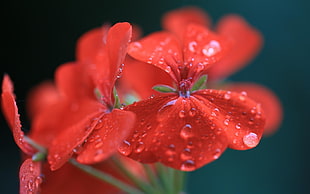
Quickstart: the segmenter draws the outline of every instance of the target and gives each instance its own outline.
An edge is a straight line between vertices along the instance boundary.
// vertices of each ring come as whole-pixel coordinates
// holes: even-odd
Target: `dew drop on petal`
[[[208,43],[210,44],[205,45],[203,49],[202,48],[202,52],[205,56],[209,57],[213,56],[218,53],[221,49],[219,42],[215,41],[216,40],[212,40]]]
[[[141,43],[137,42],[133,42],[131,45],[130,51],[131,50],[132,51],[136,51],[141,49],[142,47]]]
[[[231,93],[232,92],[228,91],[224,94],[224,98],[227,100],[229,100],[231,97]]]
[[[130,143],[127,141],[125,139],[118,149],[118,151],[122,154],[126,156],[130,155],[132,152],[132,147]]]
[[[37,188],[43,181],[43,178],[41,176],[37,176],[35,179],[35,182]]]
[[[187,139],[193,136],[194,135],[192,130],[192,126],[189,124],[187,124],[183,126],[180,132],[180,136],[184,139]]]
[[[182,160],[187,160],[192,158],[191,154],[191,150],[189,148],[185,148],[182,152],[180,156]]]
[[[259,139],[256,133],[251,132],[251,133],[248,134],[243,137],[243,143],[247,146],[251,148],[252,148],[258,145],[259,141]]]
[[[196,51],[196,48],[195,47],[197,46],[197,42],[193,41],[189,43],[188,46],[189,51],[194,52]]]
[[[237,123],[235,127],[236,129],[240,129],[241,127],[241,123]]]
[[[196,114],[196,108],[191,108],[189,111],[189,116],[194,117]]]
[[[184,171],[191,171],[195,169],[196,167],[196,165],[194,161],[192,160],[186,160],[182,163],[181,168],[181,170]]]
[[[134,151],[136,152],[134,153],[141,153],[145,148],[145,144],[143,142],[139,142]]]
[[[184,110],[180,110],[179,112],[179,116],[180,118],[184,118],[185,116],[185,111]]]
[[[214,153],[213,157],[214,159],[218,159],[221,154],[221,150],[218,148],[217,148]]]
[[[224,125],[228,126],[229,124],[230,119],[229,121],[229,119],[225,119],[224,121]]]

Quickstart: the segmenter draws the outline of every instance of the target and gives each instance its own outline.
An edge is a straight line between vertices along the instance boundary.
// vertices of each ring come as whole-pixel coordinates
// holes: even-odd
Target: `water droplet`
[[[189,51],[194,52],[196,51],[197,42],[193,41],[189,43],[188,46]]]
[[[31,178],[27,183],[27,188],[29,191],[33,191],[35,188],[35,183]]]
[[[171,67],[169,66],[168,65],[165,69],[166,72],[169,73],[171,72]]]
[[[221,49],[219,42],[215,41],[216,40],[212,40],[208,43],[210,44],[205,45],[203,49],[202,48],[202,52],[205,56],[209,57],[213,56],[218,53]]]
[[[242,91],[240,96],[239,97],[240,102],[241,101],[245,101],[247,94],[244,90],[243,93]]]
[[[258,137],[256,133],[251,132],[251,133],[248,134],[243,137],[243,141],[245,145],[251,148],[256,147],[259,142],[259,141]]]
[[[43,182],[43,178],[41,176],[37,176],[35,179],[35,180],[36,187],[40,187],[38,186]]]
[[[145,148],[145,144],[143,142],[139,142],[135,149],[136,154],[137,153],[141,153]]]
[[[127,141],[125,139],[118,149],[118,151],[122,154],[126,156],[130,155],[132,152],[132,147],[130,143]]]
[[[81,152],[82,148],[81,150],[82,146],[82,144],[79,145],[73,149],[73,152],[77,154]]]
[[[180,156],[182,160],[187,160],[192,158],[191,154],[191,150],[189,148],[185,148],[182,152]]]
[[[231,93],[232,92],[228,91],[224,94],[224,98],[227,100],[229,100],[231,97]]]
[[[181,168],[181,170],[186,171],[191,171],[196,169],[196,165],[194,161],[192,160],[186,160],[182,163]]]
[[[29,171],[32,172],[34,171],[34,167],[33,163],[30,163],[29,166]]]
[[[103,126],[102,120],[100,120],[102,119],[98,120],[96,126],[95,124],[94,130],[97,130],[102,128]],[[96,121],[95,120],[95,122],[96,122]]]
[[[193,136],[194,135],[192,131],[192,126],[189,124],[185,124],[187,125],[184,125],[180,132],[180,136],[185,139],[187,139]]]
[[[241,127],[241,123],[237,123],[235,127],[236,129],[240,129]]]
[[[196,114],[196,108],[191,108],[189,111],[189,116],[194,117]]]
[[[185,111],[184,110],[180,110],[179,112],[179,116],[180,118],[184,118],[185,116]]]
[[[98,139],[97,141],[96,139],[95,148],[99,148],[103,146],[104,145],[102,140],[100,139]]]
[[[216,150],[215,148],[215,151],[213,155],[214,160],[215,159],[218,159],[221,154],[221,149],[217,148]]]
[[[230,119],[229,121],[229,119],[225,119],[224,121],[224,125],[228,126],[229,124]]]
[[[257,108],[255,107],[253,107],[250,112],[253,114],[255,114],[257,110]]]
[[[130,46],[131,46],[130,49],[132,51],[140,50],[142,47],[141,43],[137,42],[133,42]]]

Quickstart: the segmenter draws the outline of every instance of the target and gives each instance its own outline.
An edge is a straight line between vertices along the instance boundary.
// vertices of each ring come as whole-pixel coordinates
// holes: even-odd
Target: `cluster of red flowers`
[[[133,172],[141,175],[140,164],[127,158],[143,163],[160,162],[166,166],[183,171],[193,171],[218,158],[228,148],[243,150],[253,148],[258,144],[264,132],[268,135],[278,128],[281,119],[281,106],[273,93],[264,87],[254,84],[226,83],[222,80],[249,62],[260,50],[262,42],[261,34],[239,16],[231,15],[222,18],[215,28],[211,27],[209,18],[201,9],[190,7],[172,11],[164,15],[162,25],[164,30],[140,38],[140,29],[125,22],[116,24],[111,27],[106,25],[88,32],[81,37],[77,44],[76,61],[62,65],[56,70],[54,82],[46,82],[40,85],[31,92],[28,104],[32,126],[29,134],[25,137],[21,127],[12,84],[8,75],[4,76],[2,87],[2,109],[12,131],[17,144],[25,154],[26,158],[20,169],[20,193],[36,193],[39,189],[45,193],[56,193],[60,189],[65,193],[67,187],[71,193],[96,193],[103,190],[113,192],[116,188],[98,182],[98,180],[80,171],[68,163],[70,158],[75,158],[77,162],[94,166],[119,178],[123,178],[111,161],[111,157],[116,157]],[[39,153],[47,153],[47,163],[43,160],[37,161],[33,158]],[[34,146],[33,142],[45,148],[43,152]],[[44,173],[44,182],[40,175]]]

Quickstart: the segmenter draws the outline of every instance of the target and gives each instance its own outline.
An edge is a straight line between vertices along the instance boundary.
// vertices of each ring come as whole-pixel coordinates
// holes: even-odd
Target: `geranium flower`
[[[114,83],[118,76],[123,61],[125,56],[128,43],[131,37],[131,25],[128,23],[119,23],[110,28],[106,26],[91,31],[82,36],[78,43],[77,58],[76,62],[64,64],[57,69],[55,76],[55,87],[59,97],[56,103],[44,108],[36,114],[33,119],[33,127],[30,134],[31,138],[39,140],[38,143],[49,148],[48,159],[52,170],[58,169],[75,154],[79,163],[90,164],[102,161],[114,154],[118,145],[126,136],[131,130],[134,120],[134,113],[118,109],[113,109],[115,101],[113,94]],[[53,131],[46,135],[46,130]],[[102,37],[99,40],[93,37]]]
[[[249,98],[243,93],[209,89],[198,89],[195,84],[200,77],[205,74],[210,66],[218,61],[228,52],[227,46],[223,38],[215,34],[203,26],[195,24],[188,24],[184,29],[183,36],[168,32],[156,32],[136,42],[130,44],[128,53],[136,59],[153,65],[168,73],[174,83],[164,90],[172,92],[168,95],[158,96],[129,105],[124,109],[136,113],[137,119],[133,132],[123,143],[119,150],[123,154],[138,161],[149,163],[159,161],[168,166],[186,171],[192,171],[218,158],[227,147],[243,150],[255,147],[259,142],[262,134],[265,120],[260,105]]]
[[[214,65],[208,70],[208,80],[211,84],[208,86],[239,92],[246,91],[249,97],[261,103],[263,109],[267,116],[266,119],[266,124],[264,134],[269,135],[279,128],[282,118],[282,107],[278,99],[274,93],[266,87],[248,83],[235,85],[234,83],[229,83],[227,84],[220,82],[220,86],[218,83],[232,74],[236,72],[248,64],[258,53],[261,49],[263,42],[263,38],[260,32],[251,26],[240,16],[231,14],[221,18],[215,27],[215,31],[229,39],[232,43],[230,52]],[[186,7],[174,10],[164,15],[162,22],[163,28],[181,36],[186,25],[193,23],[211,27],[211,21],[208,15],[202,10],[196,7]]]
[[[82,194],[87,192],[94,193],[102,193],[103,190],[112,193],[120,193],[120,190],[85,173],[68,163],[66,164],[60,169],[56,171],[51,171],[49,165],[43,161],[34,161],[30,158],[33,156],[39,151],[32,147],[26,140],[23,131],[21,130],[21,126],[18,111],[15,100],[15,96],[13,92],[13,85],[8,75],[4,75],[2,84],[1,107],[5,117],[13,134],[15,142],[25,155],[24,160],[20,168],[19,176],[20,182],[20,194],[37,193],[65,193],[72,192],[78,194]],[[119,179],[130,183],[113,164],[112,160],[107,160],[107,161],[99,163],[93,166],[95,168],[110,174]],[[141,170],[139,170],[139,164],[134,162],[121,156],[121,163],[134,173],[141,176]],[[42,95],[39,104],[44,101],[46,105],[54,104],[50,97],[46,95]],[[40,93],[48,90],[50,95],[52,94],[50,86],[43,84],[40,88]],[[48,137],[50,132],[54,137],[54,132],[45,129],[45,133]],[[36,105],[30,107],[36,112],[36,108],[42,109]],[[39,139],[33,139],[34,141],[43,141]],[[48,142],[43,143],[46,145],[51,144]],[[34,133],[33,137],[37,136]]]

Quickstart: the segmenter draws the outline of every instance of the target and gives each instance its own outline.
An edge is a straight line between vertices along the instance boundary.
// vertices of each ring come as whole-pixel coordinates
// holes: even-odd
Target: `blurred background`
[[[2,4],[1,19],[1,78],[4,72],[10,75],[14,83],[23,126],[26,130],[30,127],[25,112],[25,101],[27,93],[31,88],[44,80],[53,78],[54,70],[61,64],[75,59],[75,45],[78,38],[85,32],[106,22],[114,23],[121,21],[126,21],[140,25],[146,34],[160,29],[160,21],[162,14],[170,10],[189,5],[199,6],[208,12],[214,23],[221,17],[229,13],[235,13],[241,15],[251,24],[263,33],[265,41],[264,48],[258,57],[247,67],[230,77],[231,81],[250,82],[255,82],[266,86],[273,90],[280,98],[284,108],[284,120],[279,130],[274,135],[264,138],[258,147],[247,151],[240,151],[228,150],[216,161],[194,172],[189,173],[187,188],[189,194],[207,193],[212,194],[262,194],[269,194],[310,193],[309,179],[310,163],[309,139],[310,135],[309,122],[309,105],[307,101],[310,97],[309,67],[310,29],[310,1],[302,0],[180,0],[135,1],[101,0],[75,1],[71,0],[59,1],[19,0],[21,1],[7,1]],[[0,145],[0,193],[7,194],[18,193],[18,171],[20,163],[20,153],[1,114]]]

